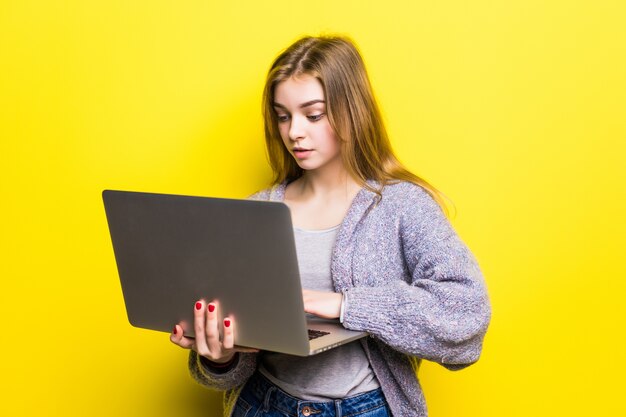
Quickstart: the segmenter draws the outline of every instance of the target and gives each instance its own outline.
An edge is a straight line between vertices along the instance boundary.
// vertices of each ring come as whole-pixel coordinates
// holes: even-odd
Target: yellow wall
[[[1,0],[0,5],[0,257],[0,314],[2,318],[0,412],[2,416],[205,416],[219,413],[220,396],[197,387],[186,374],[186,354],[169,343],[167,334],[134,329],[127,323],[100,195],[104,188],[241,197],[264,186],[269,179],[263,148],[259,100],[265,71],[277,52],[302,34],[325,32],[347,33],[360,44],[398,153],[410,168],[434,183],[455,201],[458,211],[453,224],[478,257],[487,279],[493,306],[493,319],[480,363],[456,374],[429,363],[420,372],[432,416],[618,416],[626,413],[623,399],[625,289],[626,181],[626,7],[622,0],[570,1],[313,1],[63,1]]]

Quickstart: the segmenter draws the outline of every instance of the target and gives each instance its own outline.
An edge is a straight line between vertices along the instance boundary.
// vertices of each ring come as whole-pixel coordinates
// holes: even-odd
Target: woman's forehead
[[[274,95],[274,104],[278,104],[286,107],[297,106],[307,102],[325,100],[324,91],[322,85],[318,79],[309,75],[304,74],[296,77],[291,77],[278,83],[275,88]]]

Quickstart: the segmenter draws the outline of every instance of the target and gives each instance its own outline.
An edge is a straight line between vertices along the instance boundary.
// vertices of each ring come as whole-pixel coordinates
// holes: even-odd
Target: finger
[[[194,344],[194,340],[183,336],[183,328],[177,324],[170,335],[171,342],[183,348],[187,349],[191,349]]]
[[[205,306],[203,301],[199,299],[194,306],[194,322],[195,340],[196,350],[200,355],[205,356],[210,355],[210,350],[207,344],[207,339],[205,333]]]
[[[223,327],[223,348],[227,350],[231,350],[234,346],[234,321],[228,317],[223,320],[224,329]]]
[[[208,345],[209,348],[212,352],[217,353],[221,350],[220,339],[218,323],[218,305],[217,301],[213,301],[207,305],[206,314],[205,332]]]

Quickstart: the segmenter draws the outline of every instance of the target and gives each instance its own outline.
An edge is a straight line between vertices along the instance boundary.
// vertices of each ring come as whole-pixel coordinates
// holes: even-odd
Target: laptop
[[[337,320],[325,320],[305,314],[290,210],[285,203],[109,190],[104,190],[102,195],[128,319],[132,326],[170,333],[175,324],[181,324],[185,336],[194,337],[193,308],[196,300],[219,301],[221,318],[230,315],[236,322],[234,338],[236,345],[300,356],[313,355],[366,336],[366,332],[346,330]]]

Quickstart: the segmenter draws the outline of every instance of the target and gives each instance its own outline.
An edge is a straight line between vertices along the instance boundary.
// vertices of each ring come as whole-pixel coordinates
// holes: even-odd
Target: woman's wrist
[[[344,319],[344,314],[346,303],[346,291],[343,291],[342,293],[342,297],[340,309],[340,314],[339,319],[340,323],[343,323]]]
[[[209,359],[203,356],[200,356],[200,359],[207,368],[211,370],[217,371],[217,373],[222,373],[226,372],[232,368],[233,368],[238,358],[238,352],[235,352],[230,359],[223,362],[216,362]]]

